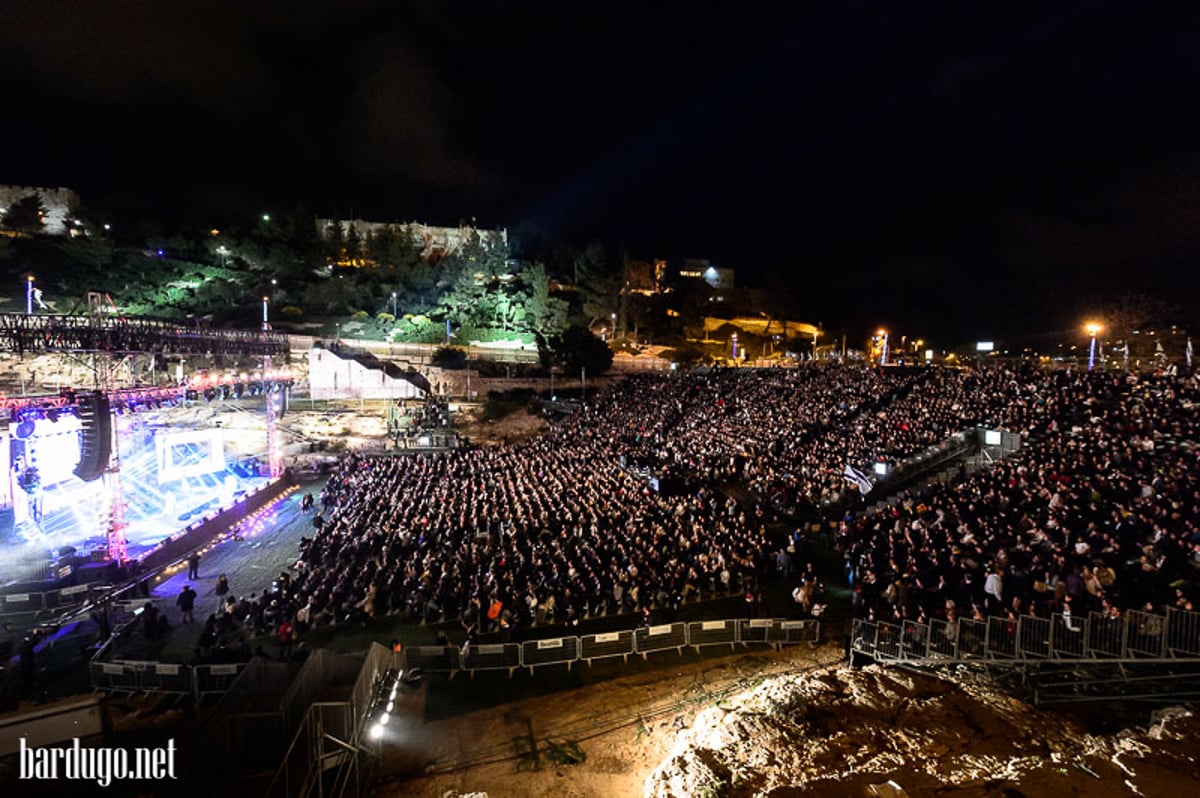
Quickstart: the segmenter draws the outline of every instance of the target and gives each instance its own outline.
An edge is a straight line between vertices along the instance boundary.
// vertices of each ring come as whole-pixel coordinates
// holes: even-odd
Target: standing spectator
[[[188,565],[188,579],[193,581],[199,579],[198,569],[201,559],[198,552],[193,552],[189,557],[187,561]]]
[[[230,586],[226,574],[220,574],[216,585],[214,591],[217,596],[223,596],[230,591]]]
[[[281,647],[281,652],[280,659],[285,661],[290,658],[293,643],[296,637],[296,633],[295,628],[288,617],[285,616],[279,626],[277,631]]]
[[[178,597],[176,603],[181,612],[181,623],[194,623],[193,613],[195,600],[198,594],[189,585],[185,585]]]

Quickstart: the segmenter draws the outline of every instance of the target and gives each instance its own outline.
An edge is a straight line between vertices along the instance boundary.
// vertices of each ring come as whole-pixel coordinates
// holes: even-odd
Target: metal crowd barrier
[[[877,659],[932,663],[975,661],[1008,662],[1052,661],[1075,662],[1127,661],[1200,661],[1200,613],[1171,609],[1164,615],[1131,610],[1118,617],[1094,612],[1083,618],[1058,614],[1048,618],[1029,616],[948,621],[934,620],[927,625],[914,622],[897,623],[855,620],[851,649]]]
[[[1200,613],[1171,609],[1167,612],[1168,646],[1169,651],[1172,655],[1193,657],[1200,656]]]
[[[634,653],[634,633],[631,629],[623,631],[585,635],[579,638],[579,652],[578,657],[590,665],[593,660],[621,656],[626,663],[630,654]]]
[[[227,692],[247,663],[237,663],[235,664],[217,664],[192,666],[193,686],[193,691],[198,699],[207,695]]]
[[[596,659],[622,657],[626,662],[631,654],[641,654],[645,659],[649,653],[672,650],[681,653],[686,646],[698,650],[703,646],[760,644],[775,646],[818,641],[820,628],[817,620],[742,619],[677,623],[575,637],[563,637],[504,644],[469,644],[460,651],[454,647],[422,646],[406,649],[404,653],[406,666],[433,672],[491,670],[508,670],[511,675],[517,668],[528,668],[532,673],[536,667],[565,664],[569,668],[577,661],[591,662]]]
[[[91,684],[94,690],[131,693],[154,692],[194,695],[198,697],[209,694],[226,692],[245,664],[231,664],[192,666],[144,661],[93,661],[89,665]]]
[[[674,649],[681,654],[684,647],[688,645],[687,624],[683,623],[675,623],[641,628],[635,630],[635,651],[640,654],[646,659],[647,654],[655,652]]]
[[[18,593],[0,595],[0,616],[25,614],[66,610],[97,600],[112,590],[112,586],[107,584],[82,584],[49,591]]]
[[[426,672],[446,672],[453,673],[462,669],[461,648],[454,646],[416,646],[404,648],[403,654],[409,668],[418,668]]]
[[[703,621],[688,623],[687,628],[688,644],[698,651],[701,646],[728,644],[732,650],[738,641],[739,622],[734,620],[720,620],[716,621]]]
[[[415,646],[404,650],[401,658],[405,667],[453,674],[459,671],[507,670],[510,676],[520,667],[532,671],[541,666],[565,664],[570,668],[574,662],[619,657],[626,661],[631,654],[647,655],[656,652],[717,645],[758,644],[776,646],[818,641],[820,629],[818,620],[741,619],[667,624],[622,631],[527,641],[523,643],[469,644],[460,649],[454,646]],[[118,692],[159,692],[191,694],[198,699],[208,695],[228,692],[246,664],[214,664],[190,666],[143,661],[106,661],[106,646],[89,663],[92,688]]]
[[[522,651],[522,645],[513,643],[502,644],[468,644],[463,647],[462,658],[463,668],[468,671],[487,670],[508,670],[510,677],[517,668],[524,666],[521,659]]]
[[[525,641],[521,646],[521,663],[523,667],[527,667],[532,674],[535,667],[542,665],[565,663],[569,670],[573,662],[579,659],[579,639],[574,637],[557,638]]]

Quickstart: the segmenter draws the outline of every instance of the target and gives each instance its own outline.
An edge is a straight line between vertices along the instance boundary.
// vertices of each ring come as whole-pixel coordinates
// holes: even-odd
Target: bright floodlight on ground
[[[369,731],[369,735],[372,740],[378,740],[382,735],[384,730],[382,723],[375,723]]]
[[[876,475],[882,476],[886,475],[887,471],[887,467],[886,463],[878,462],[874,464],[874,471]]]

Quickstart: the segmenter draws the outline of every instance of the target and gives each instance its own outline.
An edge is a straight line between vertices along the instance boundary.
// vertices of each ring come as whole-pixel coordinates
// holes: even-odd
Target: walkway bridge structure
[[[101,352],[117,355],[151,353],[186,355],[285,356],[291,351],[288,336],[274,331],[221,329],[206,327],[194,321],[105,315],[78,316],[43,314],[0,314],[0,351],[22,355],[47,352]]]
[[[1021,684],[1035,703],[1070,703],[1119,699],[1166,703],[1185,703],[1200,700],[1200,613],[1171,609],[1165,615],[1131,610],[1117,616],[1093,612],[1085,617],[1057,614],[1047,618],[1031,616],[894,622],[855,620],[852,633],[850,654],[884,664],[920,669],[977,668],[995,677],[1010,677]]]

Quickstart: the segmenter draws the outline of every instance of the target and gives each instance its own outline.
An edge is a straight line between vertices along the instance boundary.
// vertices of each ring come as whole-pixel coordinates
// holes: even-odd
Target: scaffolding
[[[0,314],[0,351],[22,355],[43,352],[104,352],[114,355],[149,353],[194,355],[236,355],[262,357],[288,354],[291,348],[286,334],[265,330],[257,331],[216,329],[205,327],[192,320],[175,320],[94,314],[90,316]]]
[[[850,652],[883,664],[894,664],[923,670],[978,665],[992,675],[1015,677],[1029,689],[1035,703],[1112,699],[1116,697],[1145,700],[1195,700],[1200,694],[1200,613],[1169,608],[1165,615],[1131,610],[1118,615],[1093,612],[1083,618],[1061,613],[1048,617],[1023,616],[900,622],[854,621]]]

